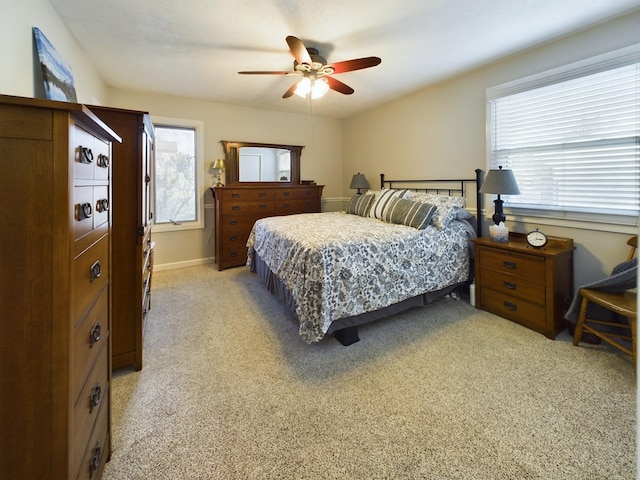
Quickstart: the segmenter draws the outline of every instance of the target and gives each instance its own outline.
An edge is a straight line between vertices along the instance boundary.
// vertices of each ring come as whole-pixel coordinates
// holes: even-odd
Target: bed
[[[255,222],[247,243],[248,253],[247,266],[260,277],[268,289],[282,301],[298,320],[300,337],[307,343],[318,342],[332,333],[344,346],[359,341],[357,326],[389,316],[411,308],[424,306],[469,284],[472,278],[472,239],[481,235],[481,215],[474,217],[467,208],[471,190],[475,195],[476,212],[482,212],[482,197],[479,191],[482,175],[481,170],[476,170],[475,178],[447,180],[387,180],[381,173],[379,190],[353,196],[345,211],[301,214],[263,218]]]

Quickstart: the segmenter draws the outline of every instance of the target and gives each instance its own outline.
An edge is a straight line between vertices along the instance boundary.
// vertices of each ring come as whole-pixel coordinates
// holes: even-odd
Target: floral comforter
[[[438,290],[469,279],[469,243],[468,230],[463,222],[455,221],[442,230],[429,226],[423,230],[384,222],[377,219],[338,212],[329,212],[264,218],[256,222],[246,245],[255,251],[287,287],[296,303],[296,314],[300,323],[300,336],[308,343],[321,341],[332,321],[376,310],[424,293]]]

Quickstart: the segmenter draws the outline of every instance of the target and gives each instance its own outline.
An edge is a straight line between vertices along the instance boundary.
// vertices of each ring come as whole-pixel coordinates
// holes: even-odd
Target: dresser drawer
[[[85,312],[93,300],[108,282],[109,270],[109,236],[104,236],[103,238],[79,255],[74,261],[73,270],[74,268],[73,285],[74,296],[73,307],[73,316],[74,322],[80,321]]]
[[[544,277],[528,277],[507,274],[499,271],[492,271],[483,268],[480,276],[481,280],[481,286],[489,288],[498,292],[501,294],[525,299],[531,302],[545,305],[545,284],[539,282],[544,281]]]
[[[84,454],[78,465],[77,476],[77,480],[94,480],[101,477],[106,462],[109,455],[109,422],[108,409],[104,406],[98,411],[98,417],[91,435],[85,449]]]
[[[313,199],[317,198],[317,192],[315,188],[289,188],[285,189],[275,189],[275,197],[276,201],[281,200],[292,200]]]
[[[72,466],[71,471],[78,471],[82,459],[88,445],[92,445],[88,443],[100,412],[107,410],[101,407],[109,402],[108,361],[108,348],[102,348],[90,373],[78,399],[74,406],[72,421],[72,440],[70,457]]]
[[[239,248],[245,247],[250,234],[250,228],[242,230],[225,231],[221,236],[222,245],[226,248],[238,249]]]
[[[509,252],[490,249],[480,249],[480,262],[483,268],[510,274],[524,276],[531,278],[537,278],[544,279],[545,271],[545,263],[543,258],[528,256],[516,254]]]
[[[221,190],[221,201],[225,203],[252,202],[261,201],[261,200],[270,201],[274,199],[274,193],[272,190],[264,189],[241,189],[225,188]]]
[[[276,202],[276,209],[279,213],[277,214],[307,213],[312,212],[317,212],[317,202],[314,200],[302,200],[298,199],[287,201],[288,200],[280,201]]]
[[[71,379],[71,398],[73,402],[77,401],[78,396],[88,374],[97,357],[109,340],[108,295],[108,288],[105,286],[94,304],[73,331],[71,350]]]
[[[111,162],[110,153],[110,145],[96,137],[91,133],[81,127],[76,125],[73,138],[74,144],[74,176],[76,179],[93,180],[108,180],[110,170],[109,166]]]
[[[244,245],[237,245],[222,249],[223,251],[221,262],[224,264],[232,263],[236,265],[243,265],[246,263],[247,257],[248,248]]]
[[[257,220],[270,216],[265,214],[253,214],[241,215],[235,214],[233,215],[225,215],[218,225],[220,232],[246,232],[248,234]]]
[[[517,322],[539,332],[546,332],[546,314],[545,307],[513,296],[505,295],[497,291],[487,289],[483,290],[482,305],[483,309]]]
[[[222,213],[227,215],[232,214],[250,214],[250,213],[263,215],[267,215],[275,211],[275,205],[273,201],[258,202],[233,202],[222,204]]]

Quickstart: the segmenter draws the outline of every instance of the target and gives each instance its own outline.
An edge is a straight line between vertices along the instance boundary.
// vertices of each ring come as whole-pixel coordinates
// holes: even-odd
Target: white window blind
[[[487,90],[489,166],[495,168],[502,166],[513,170],[521,193],[504,197],[505,205],[517,208],[553,211],[559,216],[578,217],[573,214],[618,215],[629,218],[629,223],[635,223],[640,209],[640,47],[589,62],[585,62],[517,82]]]

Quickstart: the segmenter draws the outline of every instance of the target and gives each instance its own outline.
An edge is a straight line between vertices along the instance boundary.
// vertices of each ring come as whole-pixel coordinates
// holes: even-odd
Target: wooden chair
[[[574,333],[573,345],[578,345],[584,332],[591,333],[611,345],[627,354],[632,356],[634,368],[636,368],[637,355],[636,340],[637,298],[637,293],[633,291],[627,291],[619,293],[612,293],[586,288],[579,288],[579,293],[582,297],[580,311]],[[595,319],[587,318],[587,309],[590,301],[610,311],[628,318],[630,323],[627,325],[619,323]],[[630,260],[634,257],[637,247],[638,237],[634,236],[627,241],[630,251],[626,260]],[[615,330],[612,332],[598,329],[598,327],[609,327]],[[622,343],[622,340],[631,343],[631,349]]]

